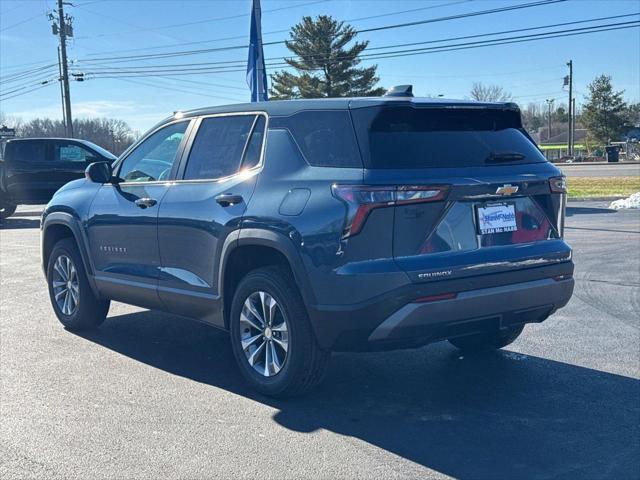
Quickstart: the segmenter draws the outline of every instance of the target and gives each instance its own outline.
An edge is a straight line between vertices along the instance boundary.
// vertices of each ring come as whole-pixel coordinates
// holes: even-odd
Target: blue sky
[[[581,101],[591,80],[600,73],[612,75],[615,89],[624,90],[627,101],[640,101],[640,28],[515,44],[376,60],[362,64],[378,63],[381,86],[412,82],[416,95],[443,95],[450,98],[466,98],[474,81],[503,86],[522,105],[554,97],[557,102],[566,101],[567,92],[561,88],[568,58],[573,60],[577,102]],[[71,71],[91,72],[90,64],[78,62],[104,57],[160,53],[241,45],[248,41],[250,0],[218,1],[186,0],[73,0],[75,7],[65,7],[74,18],[75,37],[69,42],[69,58],[77,62]],[[248,101],[249,95],[244,73],[239,71],[160,78],[97,78],[71,83],[73,116],[104,116],[124,119],[135,129],[143,131],[173,111],[205,106]],[[329,14],[362,29],[522,4],[533,0],[506,1],[480,0],[325,0],[262,0],[264,42],[286,39],[288,29],[304,15]],[[410,42],[419,42],[640,12],[640,0],[571,0],[566,2],[501,13],[359,34],[358,39],[370,41],[370,48]],[[55,0],[0,0],[0,76],[10,75],[56,62],[57,39],[52,34],[46,13],[54,7]],[[0,102],[0,109],[6,114],[28,119],[40,116],[61,117],[60,89],[56,81],[49,86]],[[245,60],[246,48],[164,59],[147,59],[133,63],[116,63],[112,60],[100,60],[101,66],[122,67]],[[265,46],[265,57],[282,57],[288,53],[283,45]],[[35,74],[28,79],[29,84],[56,76],[54,69]],[[6,92],[23,85],[19,82],[1,86],[1,91]],[[637,17],[600,21],[593,24],[633,21]],[[578,28],[592,24],[556,28]],[[388,15],[407,10],[415,11]]]

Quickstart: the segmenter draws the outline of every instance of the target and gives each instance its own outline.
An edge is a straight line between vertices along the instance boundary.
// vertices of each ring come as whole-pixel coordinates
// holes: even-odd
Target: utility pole
[[[554,102],[554,99],[546,99],[546,103],[548,104],[548,132],[547,143],[551,137],[551,112],[552,106]]]
[[[571,134],[572,155],[575,155],[575,140],[576,120],[577,116],[576,111],[576,100],[574,96],[572,99],[572,110],[573,116]]]
[[[63,85],[62,78],[62,64],[60,50],[60,46],[57,47],[58,61],[58,65],[59,75],[58,80],[60,85],[60,89],[62,106],[63,122],[66,118],[65,97]],[[65,131],[66,129],[66,122],[65,124]]]
[[[58,35],[60,40],[59,51],[59,62],[60,66],[63,103],[63,111],[66,134],[69,137],[73,137],[73,128],[71,110],[71,104],[69,82],[68,67],[66,45],[66,38],[73,36],[73,32],[71,24],[71,17],[65,16],[63,7],[64,3],[63,0],[57,0],[57,18],[53,15],[50,15],[50,19],[54,21],[52,28],[54,35]],[[56,19],[58,24],[54,23]]]
[[[573,65],[572,60],[569,60],[567,64],[569,68],[568,82],[569,91],[568,114],[569,125],[568,140],[568,154],[571,158],[573,155],[573,125],[574,121],[573,100],[573,86],[572,88],[573,80]]]

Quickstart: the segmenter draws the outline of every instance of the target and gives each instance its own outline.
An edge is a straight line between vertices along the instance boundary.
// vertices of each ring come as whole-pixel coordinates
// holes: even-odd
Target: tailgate
[[[434,184],[448,186],[447,195],[440,201],[410,203],[394,206],[393,256],[396,263],[414,282],[426,282],[446,278],[458,278],[533,267],[571,260],[571,249],[562,239],[564,194],[551,192],[549,179],[557,175],[557,169],[548,163],[504,167],[485,167],[458,169],[386,170],[383,175],[373,170],[365,172],[365,183],[374,184],[382,181],[401,186],[414,186]]]

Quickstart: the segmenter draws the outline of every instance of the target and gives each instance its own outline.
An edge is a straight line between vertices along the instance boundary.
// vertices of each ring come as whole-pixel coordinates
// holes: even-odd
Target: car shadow
[[[596,207],[582,207],[566,206],[566,215],[568,216],[590,214],[604,214],[617,213],[617,210],[608,208]]]
[[[617,213],[617,210],[612,208],[598,207],[573,207],[567,206],[566,212],[568,217],[575,215],[592,215],[602,213]]]
[[[99,330],[81,335],[86,339],[158,369],[237,394],[278,409],[272,418],[283,427],[298,432],[312,432],[323,429],[359,439],[416,463],[457,478],[639,478],[640,467],[640,381],[630,378],[551,360],[504,351],[467,358],[444,342],[417,350],[369,354],[334,354],[326,380],[318,389],[302,398],[275,400],[258,395],[245,386],[234,363],[227,334],[204,325],[163,313],[144,311],[109,318]]]
[[[36,219],[18,218],[11,217],[0,221],[0,229],[6,229],[4,230],[13,229],[18,229],[39,228],[40,224],[40,220]]]

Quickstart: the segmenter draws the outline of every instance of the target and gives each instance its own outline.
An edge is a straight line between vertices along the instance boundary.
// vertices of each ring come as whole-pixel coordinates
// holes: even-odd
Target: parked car
[[[233,354],[245,379],[258,391],[275,397],[300,393],[321,382],[331,351],[379,350],[414,347],[445,339],[464,351],[502,348],[517,339],[526,323],[541,322],[568,302],[574,289],[572,251],[563,238],[566,185],[560,171],[547,161],[524,130],[516,104],[415,99],[406,90],[393,97],[280,101],[216,107],[176,114],[157,125],[119,158],[117,164],[97,163],[88,166],[86,180],[73,181],[56,193],[42,216],[42,260],[54,312],[65,327],[75,330],[95,328],[105,320],[111,300],[172,312],[229,331]]]
[[[3,158],[0,162],[0,218],[4,219],[12,215],[19,204],[46,204],[57,190],[68,182],[83,177],[86,167],[93,162],[113,162],[116,158],[113,154],[93,143],[78,139],[56,138],[21,138],[7,141],[4,150]]]

